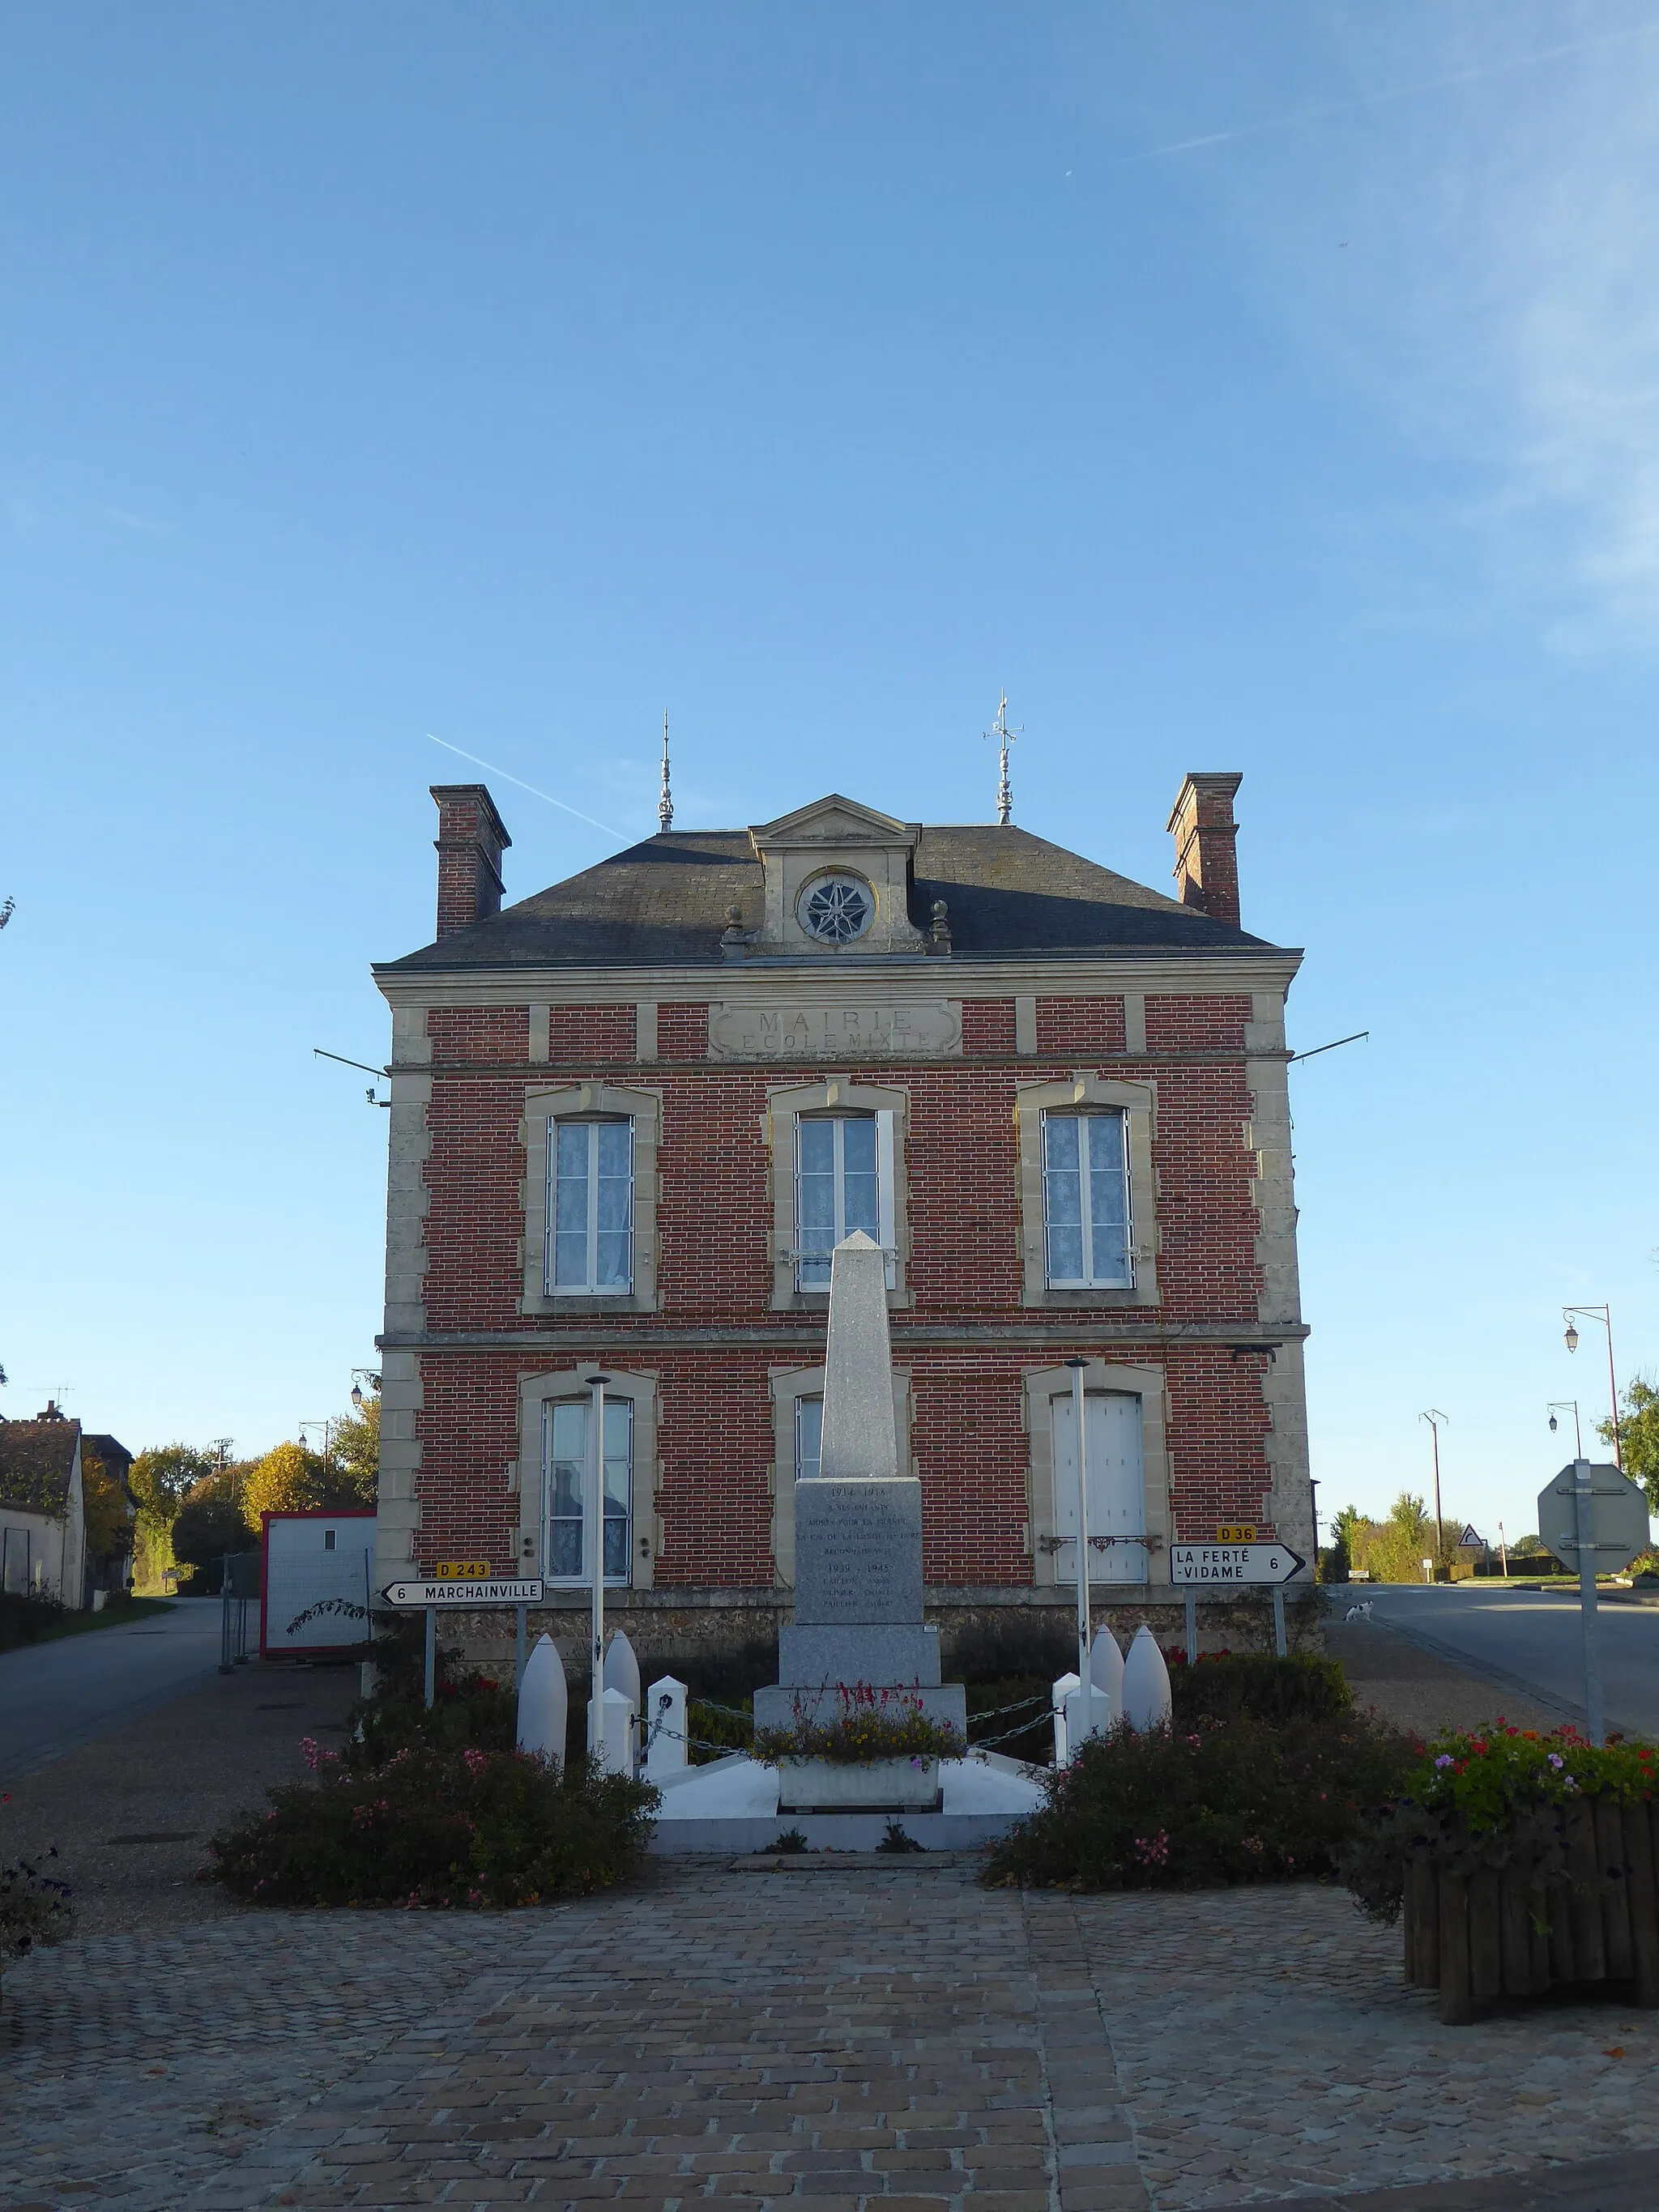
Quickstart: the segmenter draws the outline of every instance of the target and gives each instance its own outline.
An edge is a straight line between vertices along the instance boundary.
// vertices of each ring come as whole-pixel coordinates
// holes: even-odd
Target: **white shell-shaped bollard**
[[[688,1686],[670,1676],[653,1682],[647,1691],[642,1717],[642,1728],[645,1739],[644,1765],[647,1778],[655,1784],[684,1771],[688,1765],[687,1727]]]
[[[1123,1708],[1124,1657],[1109,1628],[1103,1625],[1094,1638],[1090,1654],[1090,1675],[1095,1687],[1104,1693],[1109,1705],[1112,1721],[1121,1719]]]
[[[562,1766],[565,1757],[568,1711],[568,1690],[563,1666],[553,1640],[544,1632],[538,1639],[526,1661],[518,1697],[516,1741],[520,1750],[535,1753]]]
[[[1161,1650],[1149,1626],[1143,1623],[1136,1632],[1123,1666],[1123,1715],[1129,1726],[1139,1733],[1169,1723],[1171,1715],[1171,1692],[1168,1670]]]
[[[632,1777],[635,1771],[636,1706],[621,1689],[607,1688],[603,1692],[601,1702],[601,1737],[596,1748],[598,1763],[607,1771]]]
[[[1066,1712],[1069,1698],[1080,1686],[1080,1677],[1074,1672],[1062,1675],[1054,1681],[1051,1688],[1055,1767],[1061,1768],[1069,1763],[1069,1738]]]
[[[619,1690],[628,1698],[637,1712],[641,1697],[641,1678],[637,1657],[626,1634],[619,1630],[613,1637],[605,1653],[601,1672],[602,1688]]]

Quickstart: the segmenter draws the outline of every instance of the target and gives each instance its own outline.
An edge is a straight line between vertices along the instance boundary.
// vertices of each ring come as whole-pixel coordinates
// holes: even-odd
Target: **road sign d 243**
[[[1644,1492],[1611,1463],[1590,1463],[1588,1468],[1592,1500],[1595,1570],[1610,1572],[1626,1565],[1650,1545],[1649,1510]],[[1570,1462],[1538,1496],[1539,1534],[1546,1548],[1569,1566],[1577,1566],[1579,1544],[1575,1466]]]

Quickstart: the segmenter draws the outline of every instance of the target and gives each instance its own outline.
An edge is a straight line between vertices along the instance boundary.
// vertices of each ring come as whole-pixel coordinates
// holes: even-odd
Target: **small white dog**
[[[1345,1624],[1358,1620],[1369,1620],[1372,1613],[1372,1602],[1368,1600],[1349,1606],[1344,1614]]]

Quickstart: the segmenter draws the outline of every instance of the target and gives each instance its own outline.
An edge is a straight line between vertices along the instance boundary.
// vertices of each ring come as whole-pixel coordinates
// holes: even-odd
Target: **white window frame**
[[[823,1311],[828,1287],[800,1288],[798,1257],[798,1121],[804,1116],[872,1116],[877,1121],[878,1241],[884,1248],[890,1304],[903,1306],[912,1303],[908,1287],[908,1237],[904,1153],[908,1099],[904,1090],[834,1076],[810,1084],[771,1091],[762,1129],[769,1155],[773,1198],[772,1310]]]
[[[524,1148],[525,1174],[520,1194],[524,1213],[520,1310],[525,1316],[653,1311],[658,1306],[657,1267],[658,1155],[662,1103],[660,1092],[591,1080],[527,1085],[519,1139]],[[549,1286],[554,1269],[550,1202],[554,1179],[552,1125],[569,1120],[625,1120],[632,1121],[631,1288],[627,1291],[554,1290]]]
[[[546,1133],[546,1234],[544,1246],[544,1294],[548,1297],[632,1297],[634,1289],[634,1243],[635,1126],[632,1115],[550,1115]],[[558,1133],[567,1127],[581,1127],[589,1131],[586,1168],[586,1280],[577,1285],[556,1282],[557,1242],[556,1190],[558,1176]],[[628,1132],[628,1261],[626,1279],[622,1284],[601,1284],[597,1280],[599,1230],[599,1132],[603,1128],[625,1127]]]
[[[586,1378],[595,1369],[592,1360],[579,1367],[520,1376],[519,1389],[519,1458],[507,1468],[508,1486],[518,1492],[519,1570],[525,1576],[540,1575],[560,1588],[586,1587],[585,1577],[576,1583],[547,1575],[545,1484],[553,1407],[565,1402],[590,1403],[592,1394]],[[605,1390],[607,1405],[625,1399],[632,1407],[629,1501],[629,1574],[623,1580],[607,1577],[607,1587],[652,1588],[663,1537],[657,1503],[659,1487],[658,1378],[650,1373],[625,1372],[612,1367]]]
[[[894,1117],[891,1109],[844,1109],[794,1116],[794,1284],[797,1293],[827,1297],[830,1286],[826,1266],[823,1280],[806,1284],[801,1278],[809,1256],[815,1265],[823,1265],[828,1255],[805,1254],[801,1249],[801,1143],[805,1125],[829,1121],[837,1130],[834,1144],[834,1243],[840,1243],[849,1232],[845,1218],[844,1128],[851,1121],[873,1121],[875,1131],[877,1217],[877,1240],[885,1254],[886,1284],[890,1291],[896,1286],[896,1257],[894,1220],[894,1178],[895,1159]]]
[[[1134,1188],[1129,1158],[1127,1115],[1122,1108],[1074,1106],[1042,1109],[1040,1115],[1043,1207],[1043,1259],[1045,1287],[1053,1290],[1104,1289],[1132,1291],[1135,1286]],[[1083,1265],[1082,1273],[1075,1278],[1055,1276],[1050,1270],[1050,1179],[1048,1146],[1050,1125],[1065,1120],[1078,1123],[1079,1225]],[[1121,1167],[1124,1237],[1112,1273],[1103,1273],[1097,1264],[1093,1215],[1091,1147],[1082,1125],[1108,1119],[1116,1123]]]
[[[554,1434],[560,1413],[578,1414],[583,1426],[582,1504],[579,1522],[584,1554],[592,1511],[586,1489],[596,1478],[591,1396],[544,1400],[542,1407],[541,1472],[538,1522],[544,1579],[555,1588],[591,1588],[591,1575],[586,1558],[574,1573],[550,1573],[552,1516],[550,1511]],[[632,1583],[635,1473],[637,1425],[633,1401],[625,1395],[607,1394],[604,1418],[607,1427],[623,1425],[624,1415],[628,1442],[625,1509],[622,1516],[605,1516],[610,1522],[620,1517],[623,1527],[622,1571],[606,1571],[604,1578],[606,1588],[628,1588]],[[603,1485],[603,1450],[598,1476]]]
[[[1154,1308],[1159,1306],[1158,1188],[1154,1163],[1157,1103],[1156,1085],[1121,1080],[1081,1068],[1070,1080],[1024,1085],[1016,1089],[1015,1101],[1023,1273],[1021,1304],[1028,1308],[1069,1309]],[[1043,1165],[1043,1121],[1046,1113],[1122,1112],[1131,1216],[1131,1286],[1097,1285],[1051,1286],[1047,1275],[1048,1253]]]

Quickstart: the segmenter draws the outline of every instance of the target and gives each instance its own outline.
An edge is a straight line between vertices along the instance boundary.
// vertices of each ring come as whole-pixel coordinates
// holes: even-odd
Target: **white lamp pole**
[[[602,1672],[604,1654],[604,1504],[605,1455],[604,1447],[605,1388],[611,1377],[602,1373],[587,1377],[591,1393],[590,1435],[590,1488],[587,1527],[592,1609],[592,1678],[588,1714],[587,1745],[590,1759],[601,1759],[605,1746]]]
[[[1084,1380],[1088,1361],[1076,1357],[1064,1363],[1072,1370],[1076,1467],[1079,1491],[1078,1533],[1077,1623],[1079,1643],[1079,1675],[1085,1694],[1084,1711],[1091,1711],[1086,1697],[1091,1686],[1091,1616],[1090,1594],[1091,1555],[1086,1485],[1085,1406]]]

